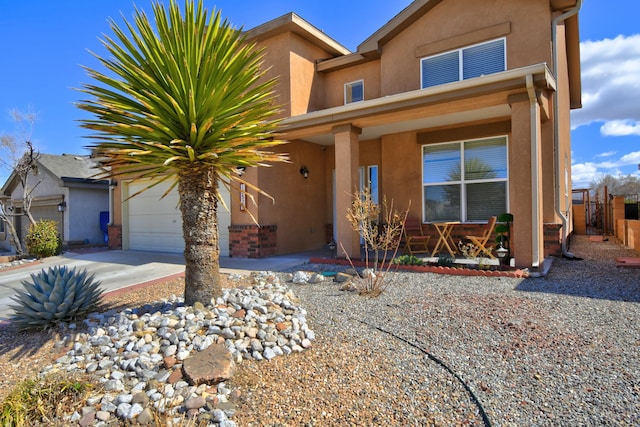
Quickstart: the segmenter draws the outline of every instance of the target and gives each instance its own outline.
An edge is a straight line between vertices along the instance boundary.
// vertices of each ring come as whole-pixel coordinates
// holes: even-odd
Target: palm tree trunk
[[[217,200],[216,196],[218,183],[216,172],[211,167],[200,169],[189,169],[180,171],[178,175],[178,188],[183,225],[183,233],[185,244],[185,304],[192,305],[197,301],[208,305],[212,297],[216,297],[222,294],[220,279],[218,226],[217,215]]]

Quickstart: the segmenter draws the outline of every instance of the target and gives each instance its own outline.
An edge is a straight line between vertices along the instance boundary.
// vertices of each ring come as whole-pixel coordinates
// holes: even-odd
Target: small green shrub
[[[46,271],[42,270],[37,274],[31,274],[32,282],[21,281],[26,291],[18,290],[18,295],[10,298],[19,304],[10,306],[14,310],[13,321],[19,329],[28,329],[45,328],[59,322],[72,319],[85,314],[97,307],[103,290],[98,288],[101,282],[96,282],[93,275],[88,275],[86,268],[76,273],[76,268],[70,269],[65,266],[53,266]]]
[[[57,229],[57,222],[52,220],[41,220],[31,225],[29,228],[25,241],[27,248],[29,254],[41,258],[49,257],[60,253],[62,244],[60,236]]]
[[[452,256],[448,255],[446,255],[441,254],[438,258],[437,264],[438,266],[447,267],[451,267],[455,265],[456,258]]]
[[[403,255],[401,256],[393,259],[392,263],[399,265],[407,265],[420,266],[424,265],[424,264],[423,260],[419,258],[414,255]]]

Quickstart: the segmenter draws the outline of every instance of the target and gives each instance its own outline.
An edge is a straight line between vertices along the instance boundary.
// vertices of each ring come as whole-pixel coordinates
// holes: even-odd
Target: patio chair
[[[405,251],[408,251],[411,256],[418,253],[429,253],[428,244],[430,236],[423,233],[421,222],[415,218],[408,218],[405,220],[404,231],[404,241]]]
[[[487,248],[487,244],[493,233],[496,224],[497,218],[496,216],[492,216],[487,223],[483,233],[479,236],[468,235],[464,237],[473,243],[477,248],[471,256],[476,257],[483,254],[491,259],[495,259],[495,257],[492,253],[491,248]]]

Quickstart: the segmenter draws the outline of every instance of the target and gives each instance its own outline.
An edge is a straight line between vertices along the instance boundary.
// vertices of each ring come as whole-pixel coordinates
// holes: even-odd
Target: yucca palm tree
[[[230,187],[242,182],[257,191],[261,191],[234,173],[238,167],[265,166],[265,162],[286,161],[286,155],[263,150],[284,143],[276,138],[278,108],[274,103],[274,80],[265,78],[262,62],[263,53],[244,38],[242,31],[234,28],[214,10],[210,18],[201,1],[185,0],[184,11],[172,0],[167,9],[157,2],[153,6],[155,28],[143,11],[135,9],[133,23],[125,21],[125,32],[112,19],[109,24],[116,37],[104,37],[102,42],[112,57],[107,59],[94,54],[107,71],[103,72],[84,67],[96,83],[83,85],[80,90],[92,98],[78,102],[79,108],[92,114],[93,118],[80,120],[82,127],[95,131],[92,151],[111,171],[111,176],[122,176],[136,179],[156,178],[155,184],[169,180],[172,189],[177,185],[185,243],[185,300],[188,305],[198,301],[206,303],[220,292],[217,209],[220,198],[218,182]]]

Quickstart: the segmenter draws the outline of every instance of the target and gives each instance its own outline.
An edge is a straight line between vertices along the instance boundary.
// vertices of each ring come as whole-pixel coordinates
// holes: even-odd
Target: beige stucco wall
[[[289,253],[320,248],[325,242],[325,226],[328,222],[325,209],[326,179],[325,157],[327,152],[321,146],[303,141],[296,141],[281,147],[281,151],[289,153],[290,162],[279,164],[271,168],[250,168],[252,173],[257,174],[261,189],[275,198],[275,202],[264,196],[257,196],[258,207],[249,205],[260,225],[277,225],[277,253]],[[237,195],[231,199],[236,201],[232,213],[232,224],[253,224],[251,217],[247,213],[237,210]],[[307,180],[298,172],[302,166],[306,166],[309,171]]]
[[[364,90],[364,100],[379,98],[381,94],[380,89],[380,61],[376,60],[325,74],[320,74],[323,76],[325,84],[324,89],[324,108],[328,108],[338,106],[344,104],[344,84],[360,80],[363,80]]]
[[[434,54],[488,40],[474,37],[473,33],[499,24],[510,23],[510,31],[507,37],[507,68],[512,69],[536,63],[551,62],[550,29],[550,13],[548,1],[512,0],[494,0],[488,3],[469,0],[446,0],[439,4],[410,27],[384,45],[381,63],[381,95],[386,95],[419,89],[420,85],[420,57],[416,55],[416,48],[438,43],[442,50],[429,53]],[[449,45],[442,40],[450,40]],[[472,33],[468,38],[463,36]]]

